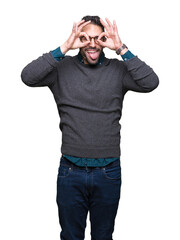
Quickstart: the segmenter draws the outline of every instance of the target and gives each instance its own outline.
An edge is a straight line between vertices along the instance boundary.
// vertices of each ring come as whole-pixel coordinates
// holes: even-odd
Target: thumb
[[[80,48],[82,47],[86,47],[90,42],[88,39],[87,41],[83,43],[81,41]]]

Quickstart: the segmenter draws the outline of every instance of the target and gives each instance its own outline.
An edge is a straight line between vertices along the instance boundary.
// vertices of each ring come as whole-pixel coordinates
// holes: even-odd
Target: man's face
[[[98,37],[103,31],[101,27],[97,25],[91,24],[87,24],[82,30],[82,32],[86,32],[86,33],[89,37],[90,38],[90,42],[87,46],[80,49],[80,52],[83,58],[85,64],[89,64],[94,65],[98,63],[99,59],[103,49],[104,48],[97,43],[96,44],[96,40]]]

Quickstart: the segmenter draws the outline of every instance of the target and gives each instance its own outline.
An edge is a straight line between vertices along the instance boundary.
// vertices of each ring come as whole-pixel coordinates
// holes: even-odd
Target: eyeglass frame
[[[95,37],[88,36],[91,43],[92,38],[93,40],[94,38],[94,42],[97,44],[98,44],[97,39],[98,41],[99,36],[95,36]],[[87,41],[87,40],[85,36],[81,36],[80,38],[81,42],[83,42]],[[104,35],[101,39],[101,41],[105,42],[106,41],[106,37]],[[83,38],[86,39],[86,40],[82,41]]]

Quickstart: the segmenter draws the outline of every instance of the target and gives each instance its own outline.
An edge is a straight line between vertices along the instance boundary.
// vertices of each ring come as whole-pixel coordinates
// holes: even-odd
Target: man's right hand
[[[85,32],[81,32],[84,26],[85,26],[91,22],[92,21],[83,22],[86,20],[83,20],[77,23],[74,23],[73,26],[72,32],[70,36],[66,42],[62,45],[60,46],[61,50],[62,53],[64,54],[70,50],[79,48],[84,47],[88,45],[90,41],[88,36]],[[84,37],[88,40],[87,41],[82,43],[80,39],[81,36],[86,36]]]

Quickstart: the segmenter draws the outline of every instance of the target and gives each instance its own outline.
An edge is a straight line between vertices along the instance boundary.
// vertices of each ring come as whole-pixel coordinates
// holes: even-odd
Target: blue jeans
[[[117,160],[104,167],[78,167],[63,156],[61,156],[57,182],[57,202],[59,214],[59,220],[61,228],[60,239],[63,240],[84,240],[87,215],[89,210],[91,233],[91,240],[112,240],[112,236],[114,229],[115,219],[117,212],[120,197],[121,179],[121,173],[120,160]]]

